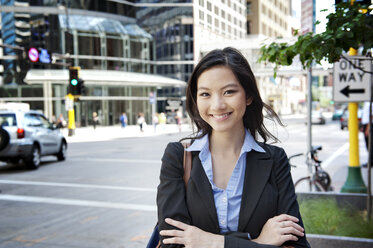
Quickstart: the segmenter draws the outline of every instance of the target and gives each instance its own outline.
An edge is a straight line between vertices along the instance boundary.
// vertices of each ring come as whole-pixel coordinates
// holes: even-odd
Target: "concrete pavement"
[[[123,128],[119,125],[111,126],[97,126],[95,130],[92,126],[79,128],[75,128],[75,134],[72,136],[68,136],[68,131],[65,127],[62,131],[68,143],[81,142],[89,142],[102,141],[120,138],[133,137],[143,137],[159,135],[170,133],[175,133],[179,132],[179,127],[175,124],[166,124],[164,125],[157,125],[156,131],[152,125],[148,125],[143,128],[144,132],[141,132],[138,125],[129,125]],[[187,124],[182,124],[181,129],[182,132],[191,132],[191,127]]]

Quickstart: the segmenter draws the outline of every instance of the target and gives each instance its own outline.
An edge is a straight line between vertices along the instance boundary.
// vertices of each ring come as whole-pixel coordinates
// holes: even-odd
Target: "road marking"
[[[131,187],[117,186],[101,185],[85,184],[65,183],[46,182],[34,181],[9,180],[0,180],[1,185],[2,184],[12,184],[25,185],[46,186],[64,187],[85,188],[103,189],[118,190],[135,191],[156,192],[156,188],[143,188]]]
[[[0,194],[0,200],[11,201],[25,202],[38,203],[55,204],[60,205],[67,205],[76,206],[93,207],[110,208],[130,210],[145,211],[153,212],[157,210],[157,208],[155,205],[133,204],[122,203],[106,202],[97,201],[79,200],[72,199],[56,198],[44,197],[26,196],[12,195],[4,194]]]
[[[119,159],[111,158],[94,158],[90,157],[82,158],[75,157],[77,158],[71,157],[66,158],[69,160],[80,161],[92,161],[111,162],[115,162],[138,163],[144,163],[157,164],[161,165],[161,160],[150,160],[132,159],[127,159],[117,158]]]
[[[345,143],[344,145],[340,147],[340,148],[324,161],[322,162],[322,166],[324,169],[328,168],[331,164],[331,162],[339,156],[343,154],[349,147],[349,143]]]

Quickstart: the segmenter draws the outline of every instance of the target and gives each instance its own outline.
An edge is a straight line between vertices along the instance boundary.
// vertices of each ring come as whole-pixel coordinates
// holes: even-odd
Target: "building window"
[[[246,5],[246,15],[251,15],[251,10],[252,12],[251,7],[251,2],[247,2]]]
[[[266,8],[262,3],[262,12],[265,16],[267,13]]]
[[[212,19],[211,15],[207,14],[207,20],[208,24],[212,25]]]
[[[207,2],[207,9],[210,11],[212,11],[212,5],[208,0]]]
[[[225,23],[223,22],[222,21],[221,26],[223,31],[225,31]]]
[[[231,16],[232,15],[228,14],[228,21],[231,22]]]
[[[204,7],[204,0],[199,0],[199,5],[202,7]]]
[[[235,16],[233,19],[235,25],[237,25],[237,20]]]
[[[219,9],[216,5],[214,8],[214,11],[217,16],[219,13]]]
[[[223,10],[222,9],[221,14],[222,18],[225,19],[225,11]]]
[[[266,26],[263,22],[262,24],[262,34],[265,35],[266,35]]]
[[[232,26],[228,25],[228,33],[231,34],[231,27]]]
[[[234,11],[236,11],[237,7],[236,8],[236,3],[234,3],[233,6]]]
[[[271,20],[272,18],[272,11],[270,10],[268,10],[268,16]]]
[[[204,20],[204,12],[201,10],[199,10],[199,16],[200,20]]]
[[[215,24],[215,27],[218,28],[219,28],[219,21],[216,17],[214,20]]]
[[[251,34],[251,21],[247,21],[246,24],[246,28],[247,34]]]

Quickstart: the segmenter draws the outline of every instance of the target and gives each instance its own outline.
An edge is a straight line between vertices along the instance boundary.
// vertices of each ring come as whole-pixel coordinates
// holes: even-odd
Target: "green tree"
[[[368,6],[364,6],[357,4],[352,5],[348,3],[341,3],[336,6],[335,12],[328,15],[327,18],[328,20],[325,32],[319,34],[315,34],[311,32],[299,36],[297,40],[294,44],[272,42],[271,44],[262,46],[260,50],[259,62],[272,63],[275,65],[274,71],[275,75],[279,65],[287,66],[291,65],[295,56],[299,55],[299,58],[304,68],[309,68],[313,62],[320,64],[324,59],[331,63],[338,61],[342,57],[347,59],[345,54],[351,47],[355,49],[362,47],[362,54],[371,57],[370,50],[373,46],[373,16],[371,15],[372,9]],[[367,73],[373,73],[362,68],[356,67]]]

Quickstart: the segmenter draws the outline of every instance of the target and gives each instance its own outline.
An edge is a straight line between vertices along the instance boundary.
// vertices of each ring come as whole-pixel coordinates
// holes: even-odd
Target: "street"
[[[167,143],[185,137],[190,132],[163,134],[155,136],[129,137],[87,142],[69,141],[67,161],[57,162],[55,157],[44,157],[38,170],[25,170],[23,166],[0,163],[0,207],[1,211],[0,224],[0,247],[13,248],[29,247],[46,248],[54,247],[99,248],[105,247],[118,248],[141,248],[145,247],[156,221],[156,187],[159,180],[160,160]],[[325,169],[331,174],[333,187],[338,191],[345,180],[348,161],[348,130],[340,131],[339,122],[332,122],[329,117],[326,125],[313,125],[313,145],[323,145],[323,149],[319,154]],[[277,145],[285,148],[288,156],[296,153],[305,152],[307,148],[306,126],[302,117],[284,119],[285,128],[278,126],[274,133],[283,142]],[[307,170],[303,158],[296,161],[300,165],[292,170],[294,180],[307,174]],[[365,162],[368,156],[360,133],[360,155],[361,163]],[[366,169],[362,169],[364,180],[366,180]]]

